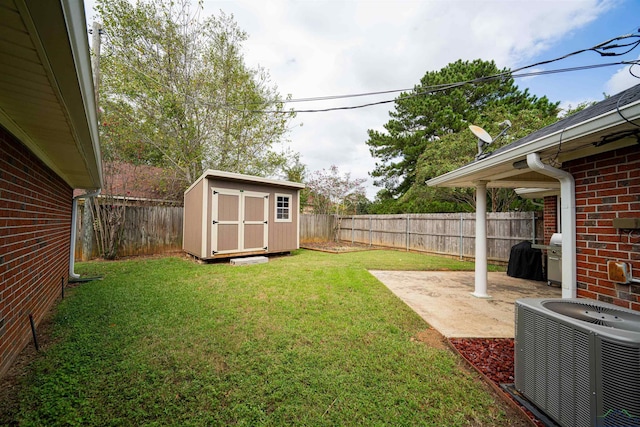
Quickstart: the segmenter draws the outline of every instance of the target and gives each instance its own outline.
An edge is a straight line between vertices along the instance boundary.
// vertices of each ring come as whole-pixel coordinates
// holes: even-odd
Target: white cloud
[[[640,83],[640,66],[636,65],[632,69],[630,65],[619,69],[605,84],[605,90],[608,95],[613,95]],[[635,76],[630,73],[631,70]],[[640,56],[638,58],[640,61]]]
[[[266,67],[282,95],[291,94],[295,98],[412,88],[427,71],[435,71],[456,60],[494,59],[499,67],[515,67],[524,65],[551,47],[561,45],[563,38],[572,36],[574,32],[597,19],[616,4],[609,0],[544,1],[488,0],[430,0],[352,0],[348,1],[326,0],[307,1],[295,0],[204,0],[205,14],[214,14],[221,10],[233,14],[240,27],[248,33],[249,39],[244,46],[245,58],[248,65]],[[312,170],[319,170],[335,164],[355,177],[369,177],[368,196],[373,197],[377,190],[371,186],[372,180],[366,173],[373,170],[375,161],[370,156],[366,145],[367,129],[378,129],[389,120],[388,112],[394,107],[392,103],[383,106],[327,113],[299,114],[294,123],[305,123],[291,132],[291,148],[302,153],[302,160]],[[391,95],[305,104],[290,104],[297,108],[321,108],[358,104],[396,97]],[[619,84],[616,76],[611,84]]]
[[[238,23],[251,34],[247,46],[252,50],[246,59],[268,67],[283,93],[291,93],[294,98],[311,96],[343,94],[413,87],[427,71],[437,70],[456,60],[493,59],[501,67],[514,67],[522,65],[561,40],[564,36],[594,20],[610,6],[610,2],[586,1],[532,2],[506,1],[358,1],[272,2],[265,5],[248,0],[242,0],[245,11],[258,15],[268,14],[271,25],[261,27],[259,32],[245,26],[242,16],[237,15]],[[310,170],[326,168],[333,164],[366,178],[376,162],[369,156],[366,129],[379,128],[388,121],[392,103],[381,107],[326,113],[300,114],[298,118],[305,124],[292,135],[292,148],[301,152]],[[358,104],[378,99],[392,99],[395,95],[373,98],[360,98],[304,105],[313,108]],[[369,176],[369,196],[373,197],[376,191]],[[277,12],[267,13],[273,4],[279,5]],[[256,49],[251,47],[255,43],[268,48]],[[294,65],[284,61],[295,57]]]

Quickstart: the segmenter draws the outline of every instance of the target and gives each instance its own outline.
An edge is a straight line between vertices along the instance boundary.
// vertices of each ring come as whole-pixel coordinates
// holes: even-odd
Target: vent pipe
[[[562,298],[576,298],[577,281],[576,276],[576,215],[575,192],[575,184],[573,176],[569,173],[565,171],[551,166],[542,162],[538,153],[529,153],[527,156],[527,163],[530,169],[538,172],[542,174],[556,179],[560,181],[561,201],[562,247]]]

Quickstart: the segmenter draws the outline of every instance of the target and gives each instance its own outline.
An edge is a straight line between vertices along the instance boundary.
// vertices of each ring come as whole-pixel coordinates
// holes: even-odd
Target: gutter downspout
[[[538,153],[529,153],[527,156],[527,163],[530,169],[560,181],[561,199],[562,243],[562,298],[575,298],[577,289],[576,270],[576,215],[575,192],[575,182],[573,176],[569,173],[563,170],[553,167],[542,162]]]
[[[87,193],[73,197],[72,208],[71,232],[69,272],[69,279],[78,279],[80,276],[74,272],[75,266],[75,252],[77,232],[76,230],[77,216],[77,200],[81,198],[85,199],[96,196],[101,193],[101,189],[98,189],[92,192]]]

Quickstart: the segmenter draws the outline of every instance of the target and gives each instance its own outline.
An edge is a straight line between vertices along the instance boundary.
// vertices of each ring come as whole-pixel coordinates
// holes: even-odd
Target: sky
[[[457,60],[494,60],[499,68],[513,69],[551,59],[595,45],[620,35],[637,32],[640,27],[640,0],[274,0],[203,0],[204,15],[232,14],[239,26],[250,37],[243,45],[245,63],[250,67],[262,67],[268,71],[280,94],[294,99],[406,89],[411,90],[428,71],[436,71]],[[367,195],[372,201],[378,190],[369,174],[376,165],[366,143],[369,129],[383,131],[395,104],[387,103],[366,108],[318,113],[299,113],[290,125],[291,129],[284,146],[301,154],[301,160],[310,172],[336,165],[342,173],[349,172],[352,178],[366,178]],[[639,83],[623,65],[589,70],[516,79],[517,86],[538,96],[561,102],[561,107],[574,106],[586,101],[600,101],[605,93],[611,95]],[[624,56],[613,58],[586,52],[558,62],[533,68],[538,71],[640,59],[640,47]],[[394,99],[399,93],[382,95],[290,104],[291,109],[316,109],[349,106]],[[85,0],[88,26],[94,21],[93,0]],[[475,145],[477,140],[469,133],[469,143]],[[640,67],[634,67],[635,74],[640,76]]]

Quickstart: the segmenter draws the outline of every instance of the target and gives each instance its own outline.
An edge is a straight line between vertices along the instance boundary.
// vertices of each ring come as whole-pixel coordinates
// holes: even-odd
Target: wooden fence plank
[[[118,257],[160,254],[179,251],[182,249],[182,236],[183,208],[179,206],[154,205],[148,206],[136,206],[130,205],[125,207],[125,217],[122,238],[117,253]],[[81,241],[82,221],[78,220],[76,226],[78,230],[74,255],[76,260],[82,260],[82,246]],[[94,244],[91,259],[99,256],[97,245]],[[82,212],[83,206],[78,206],[78,218],[82,218]]]
[[[330,241],[334,239],[335,228],[336,224],[336,218],[334,215],[312,214],[303,214],[300,218],[300,242],[326,241]]]
[[[443,213],[438,214],[370,215],[346,216],[341,218],[338,234],[339,240],[349,242],[409,250],[428,252],[460,257],[462,259],[473,259],[475,255],[475,213]],[[488,260],[508,263],[511,247],[524,240],[531,241],[542,237],[540,214],[529,212],[511,212],[507,213],[487,213]]]
[[[302,214],[300,218],[300,242],[331,241],[337,236],[341,241],[447,255],[472,260],[475,255],[475,213],[443,213],[437,214],[370,215],[345,216],[338,219],[335,215]],[[172,206],[126,206],[125,223],[122,241],[117,256],[149,255],[180,251],[182,247],[182,232],[183,208]],[[507,262],[513,245],[525,240],[542,239],[542,225],[541,214],[529,212],[487,213],[487,239],[488,260]],[[75,255],[77,260],[82,259],[82,244],[77,237]],[[81,221],[77,221],[79,231],[76,235],[81,236]],[[83,216],[79,211],[78,218]],[[92,257],[98,256],[97,251]]]

